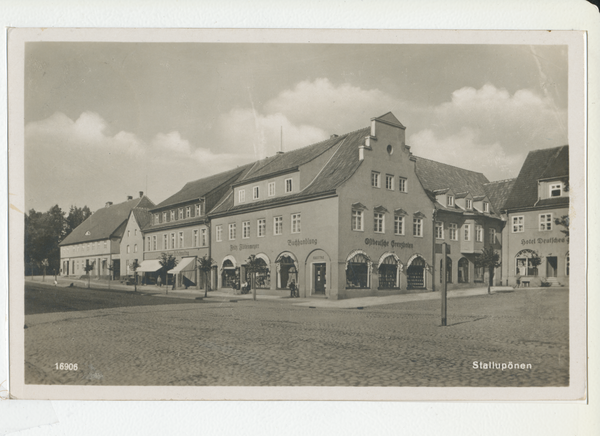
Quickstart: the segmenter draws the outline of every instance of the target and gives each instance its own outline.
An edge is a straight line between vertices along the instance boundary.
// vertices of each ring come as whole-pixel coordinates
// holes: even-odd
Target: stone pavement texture
[[[564,386],[569,384],[568,288],[543,288],[448,299],[448,327],[440,327],[440,298],[372,306],[364,305],[362,310],[306,306],[291,299],[262,299],[255,301],[225,296],[220,303],[177,304],[27,315],[25,335],[25,382],[31,384],[110,385],[249,386]],[[473,369],[473,362],[519,363],[532,364],[532,369]],[[56,363],[78,363],[78,371],[62,371],[54,369]]]

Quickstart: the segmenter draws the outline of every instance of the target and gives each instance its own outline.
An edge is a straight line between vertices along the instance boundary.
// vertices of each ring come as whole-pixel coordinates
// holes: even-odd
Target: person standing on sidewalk
[[[157,279],[157,283],[159,287],[162,287],[162,280],[160,274]]]

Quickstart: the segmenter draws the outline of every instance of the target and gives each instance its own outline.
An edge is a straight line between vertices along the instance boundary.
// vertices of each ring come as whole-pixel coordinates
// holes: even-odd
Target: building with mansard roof
[[[137,247],[141,259],[143,241],[141,231],[137,231],[129,239],[126,231],[133,231],[134,225],[129,225],[132,214],[139,215],[155,205],[141,190],[138,198],[128,197],[127,201],[117,204],[108,201],[104,207],[96,211],[75,229],[59,244],[61,255],[61,276],[81,276],[86,275],[86,266],[91,265],[90,275],[96,277],[118,277],[126,275],[125,264],[121,257],[127,258],[126,246]]]
[[[570,265],[568,227],[560,224],[561,218],[567,218],[568,226],[569,200],[569,146],[565,145],[559,147],[530,151],[503,206],[507,219],[507,228],[503,235],[504,242],[503,259],[503,283],[516,286],[518,278],[523,286],[538,286],[542,283],[549,285],[568,285]]]

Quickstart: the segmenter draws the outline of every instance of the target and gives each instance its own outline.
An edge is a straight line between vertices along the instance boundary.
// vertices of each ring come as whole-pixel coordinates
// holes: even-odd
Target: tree
[[[168,291],[167,272],[175,267],[178,263],[176,259],[172,254],[168,254],[163,252],[159,261],[159,262],[162,267],[164,271],[165,282],[167,293]]]
[[[260,272],[264,272],[265,269],[264,264],[260,258],[258,258],[254,255],[250,255],[246,262],[246,271],[250,273],[251,277],[251,285],[253,293],[253,299],[256,300],[256,284],[255,286],[256,278],[256,274]]]
[[[569,237],[569,217],[568,215],[564,215],[559,218],[555,218],[555,224],[563,227],[565,228],[560,231],[563,233],[568,237]]]
[[[213,259],[208,257],[208,255],[203,256],[197,259],[198,267],[200,273],[203,276],[205,284],[205,298],[207,297],[208,289],[210,285],[210,273],[215,262]]]
[[[140,265],[137,259],[134,259],[134,260],[131,267],[133,269],[134,273],[134,292],[137,292],[137,282],[138,274],[137,270],[140,266]]]
[[[483,248],[482,252],[475,257],[474,263],[476,267],[481,267],[488,270],[488,294],[491,294],[491,287],[493,283],[494,270],[501,266],[500,255],[490,246]]]
[[[542,260],[540,256],[539,256],[537,252],[532,250],[531,252],[531,256],[529,258],[529,265],[531,265],[534,269],[534,275],[537,276],[538,274],[538,266],[541,264]]]
[[[88,276],[88,290],[90,287],[90,283],[91,277],[90,272],[94,269],[95,261],[86,264],[84,268],[85,271],[87,276]]]
[[[93,214],[89,208],[90,207],[85,206],[81,208],[71,205],[69,212],[65,220],[65,226],[66,234],[69,234],[82,223]]]

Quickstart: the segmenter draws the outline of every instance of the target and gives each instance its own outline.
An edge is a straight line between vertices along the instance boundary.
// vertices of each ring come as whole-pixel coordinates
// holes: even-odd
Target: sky
[[[370,119],[391,111],[406,127],[406,141],[415,155],[483,173],[491,181],[516,177],[529,150],[567,145],[567,46],[494,45],[312,44],[27,42],[25,56],[25,179],[26,209],[46,210],[56,203],[67,212],[71,205],[97,210],[108,201],[119,203],[143,190],[156,205],[181,189],[186,183],[275,154],[281,146],[286,152],[330,137],[369,126]]]

